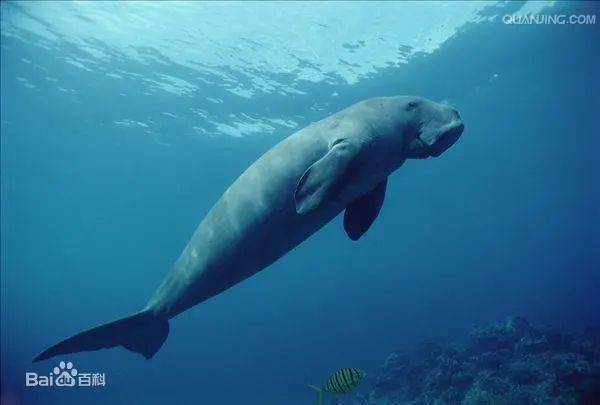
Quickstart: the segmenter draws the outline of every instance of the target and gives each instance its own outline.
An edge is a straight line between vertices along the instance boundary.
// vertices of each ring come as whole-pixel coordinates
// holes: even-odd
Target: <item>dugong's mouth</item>
[[[428,145],[428,154],[433,157],[437,157],[439,156],[456,142],[461,135],[464,129],[464,124],[460,121],[449,125],[444,128],[445,129],[440,130],[440,134],[435,140],[432,144]],[[427,142],[420,140],[426,144]]]
[[[464,129],[464,125],[460,118],[432,131],[425,131],[418,134],[408,145],[406,151],[406,157],[413,159],[424,159],[430,157],[438,157],[455,143],[461,135]]]

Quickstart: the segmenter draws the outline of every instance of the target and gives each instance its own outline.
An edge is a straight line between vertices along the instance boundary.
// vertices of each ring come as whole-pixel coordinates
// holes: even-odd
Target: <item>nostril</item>
[[[455,108],[449,107],[446,111],[446,115],[449,120],[452,121],[461,121],[461,118],[459,113]]]

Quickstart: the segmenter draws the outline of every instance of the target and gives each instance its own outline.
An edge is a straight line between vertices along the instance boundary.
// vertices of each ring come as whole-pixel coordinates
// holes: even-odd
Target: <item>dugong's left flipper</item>
[[[306,170],[297,185],[294,195],[297,213],[303,215],[308,213],[314,210],[320,206],[332,196],[343,179],[348,167],[360,150],[360,144],[347,139],[339,139],[332,143],[328,151],[325,155]]]
[[[40,353],[33,361],[35,362],[47,359],[58,355],[86,351],[90,351],[119,346],[123,346],[127,349],[141,354],[146,358],[151,358],[161,347],[169,333],[168,320],[156,317],[150,311],[143,311],[136,314],[86,330],[62,341]]]
[[[380,183],[370,192],[360,197],[354,201],[346,208],[344,216],[344,227],[351,240],[357,240],[367,231],[378,215],[382,206],[384,200],[387,183],[387,179]]]

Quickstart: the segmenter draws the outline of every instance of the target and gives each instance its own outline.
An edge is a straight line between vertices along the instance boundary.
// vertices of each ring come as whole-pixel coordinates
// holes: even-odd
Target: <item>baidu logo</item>
[[[58,366],[53,368],[53,373],[55,376],[55,386],[75,386],[76,382],[77,370],[73,367],[73,363],[69,361],[65,365],[65,361],[61,361]]]
[[[48,375],[40,374],[33,372],[26,372],[25,377],[25,386],[30,387],[91,387],[106,386],[106,380],[105,373],[84,373],[80,372],[76,369],[71,361],[61,361],[58,365],[54,367]]]

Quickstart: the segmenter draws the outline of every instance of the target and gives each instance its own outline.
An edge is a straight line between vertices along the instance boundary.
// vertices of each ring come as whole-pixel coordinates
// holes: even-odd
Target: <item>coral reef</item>
[[[525,318],[512,316],[490,326],[473,328],[466,344],[460,347],[431,341],[423,343],[416,352],[411,354],[395,353],[389,355],[368,391],[356,394],[352,397],[338,399],[331,402],[342,405],[449,404],[600,404],[600,331],[591,329],[579,334],[569,334],[542,327],[534,327]]]

